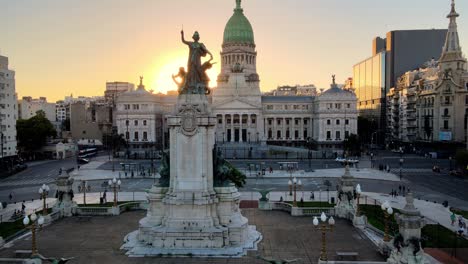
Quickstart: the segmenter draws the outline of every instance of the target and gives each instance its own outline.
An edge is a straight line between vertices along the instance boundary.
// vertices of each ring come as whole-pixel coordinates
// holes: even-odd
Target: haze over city
[[[38,97],[44,95],[52,102],[70,94],[88,96],[101,94],[105,88],[105,81],[126,81],[137,83],[140,75],[144,76],[147,89],[162,92],[177,89],[170,76],[177,72],[179,66],[186,66],[186,49],[180,42],[180,31],[183,27],[188,40],[196,29],[200,32],[201,40],[210,49],[218,63],[209,72],[211,86],[216,86],[216,78],[220,68],[220,53],[224,26],[232,13],[233,1],[210,0],[195,2],[186,0],[176,1],[130,1],[120,0],[84,1],[39,1],[26,0],[22,1],[2,1],[2,14],[0,20],[4,33],[0,35],[1,55],[10,57],[10,65],[17,72],[16,81],[18,95]],[[338,84],[352,76],[352,66],[357,62],[371,55],[371,40],[377,36],[385,37],[385,33],[392,30],[413,29],[447,28],[448,22],[445,16],[449,1],[442,0],[346,1],[341,0],[323,1],[296,0],[292,1],[244,0],[242,6],[254,29],[258,55],[258,70],[261,81],[260,86],[262,91],[274,90],[278,85],[313,84],[321,88],[328,88],[331,74],[336,74]],[[465,16],[460,16],[459,23],[460,43],[462,47],[468,47],[468,33]],[[458,1],[457,8],[461,11],[468,10],[468,1]]]

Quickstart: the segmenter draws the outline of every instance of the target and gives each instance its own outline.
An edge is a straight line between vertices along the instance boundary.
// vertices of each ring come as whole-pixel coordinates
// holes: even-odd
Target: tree
[[[468,151],[466,150],[460,150],[456,152],[455,159],[458,167],[463,169],[461,170],[465,172],[468,165]]]
[[[32,151],[37,150],[44,146],[48,137],[56,137],[56,131],[54,127],[50,121],[45,117],[45,113],[41,110],[36,112],[36,115],[26,120],[21,119],[17,121],[17,131],[18,145],[22,148],[27,151]]]
[[[361,143],[359,137],[355,134],[351,134],[345,139],[343,143],[345,152],[347,152],[352,156],[360,156],[361,148]]]

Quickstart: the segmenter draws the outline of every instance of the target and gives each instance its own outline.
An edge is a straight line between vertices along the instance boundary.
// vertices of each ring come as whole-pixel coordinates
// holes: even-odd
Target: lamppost
[[[319,223],[318,217],[314,217],[313,222],[314,227],[315,226],[316,230],[318,230],[322,232],[322,236],[321,238],[322,242],[322,246],[320,256],[320,260],[323,261],[327,261],[326,239],[326,232],[329,231],[333,231],[333,227],[335,223],[334,217],[330,217],[328,220],[328,227],[326,223],[327,217],[323,211],[320,217],[321,223]]]
[[[390,241],[389,230],[389,219],[392,214],[393,214],[393,210],[388,201],[385,201],[381,206],[382,211],[383,209],[384,215],[385,225],[384,232],[384,236],[383,241],[388,242]]]
[[[402,179],[402,168],[404,160],[403,158],[400,158],[399,162],[400,164],[400,182]]]
[[[288,183],[290,190],[290,194],[293,190],[294,197],[293,195],[293,207],[297,207],[297,201],[296,196],[297,190],[299,190],[301,188],[302,184],[301,180],[298,181],[295,176],[294,178],[291,182],[291,180],[288,181]]]
[[[292,175],[293,171],[293,167],[288,164],[287,165],[287,172],[289,172],[290,176],[289,182],[290,181],[292,181],[293,180]],[[292,190],[290,187],[290,191],[289,195],[292,195]]]
[[[118,206],[117,205],[117,191],[120,190],[121,181],[116,179],[117,178],[113,178],[113,179],[108,181],[108,185],[113,189],[114,195],[114,207]]]
[[[43,201],[43,214],[44,216],[48,214],[47,213],[46,200],[50,189],[48,185],[44,184],[40,187],[39,191],[40,197]]]
[[[41,227],[44,223],[44,219],[41,215],[38,219],[37,216],[34,212],[30,217],[26,216],[23,220],[23,224],[24,224],[26,228],[31,229],[32,237],[32,252],[31,256],[34,256],[38,254],[37,246],[36,241],[36,233],[37,229]]]
[[[452,158],[450,155],[449,160],[449,171],[452,171]]]
[[[357,184],[355,189],[356,191],[356,197],[357,201],[356,210],[356,216],[359,217],[360,215],[359,207],[360,203],[360,196],[362,192],[360,184]]]
[[[86,192],[91,190],[91,186],[87,184],[87,181],[83,180],[82,180],[79,186],[79,190],[77,191],[82,192],[83,192],[83,204],[86,205]]]
[[[374,166],[373,159],[374,154],[372,153],[370,154],[371,164],[371,168],[375,167]]]

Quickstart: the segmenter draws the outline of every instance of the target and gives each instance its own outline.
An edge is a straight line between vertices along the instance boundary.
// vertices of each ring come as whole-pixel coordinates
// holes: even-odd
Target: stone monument
[[[62,217],[71,217],[77,205],[73,200],[74,195],[72,187],[74,180],[68,173],[63,167],[59,176],[56,180],[57,192],[56,194],[57,202],[52,210],[55,211],[60,211]]]
[[[354,198],[355,200],[355,178],[351,174],[349,169],[349,165],[345,165],[345,171],[344,175],[340,179],[338,189],[338,199],[337,203],[335,207],[336,215],[341,218],[345,218],[351,220],[353,219],[356,208]]]
[[[221,164],[216,155],[214,134],[216,122],[216,117],[212,115],[211,106],[206,96],[209,92],[206,71],[211,65],[212,56],[205,46],[199,42],[198,31],[193,36],[193,42],[186,41],[182,30],[182,42],[190,48],[187,71],[179,82],[179,92],[175,115],[169,116],[167,121],[170,131],[170,152],[163,155],[160,181],[151,188],[148,193],[149,206],[147,216],[139,221],[139,230],[132,232],[125,237],[122,249],[128,250],[126,255],[139,257],[148,256],[237,256],[245,255],[247,249],[256,249],[256,245],[261,239],[261,234],[252,226],[248,226],[248,220],[240,214],[240,194],[235,186],[228,181],[229,169],[213,164]],[[208,54],[211,56],[210,60],[202,64],[200,59]]]
[[[406,195],[406,204],[404,208],[400,210],[401,214],[395,214],[395,218],[399,226],[399,234],[395,236],[391,242],[392,247],[390,256],[387,260],[387,263],[396,264],[421,264],[428,263],[425,257],[425,254],[421,246],[420,240],[421,238],[421,228],[425,225],[425,221],[418,210],[414,205],[414,200],[412,192]]]

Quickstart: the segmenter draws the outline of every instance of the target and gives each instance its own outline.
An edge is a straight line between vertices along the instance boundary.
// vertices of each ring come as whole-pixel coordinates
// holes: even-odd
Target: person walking
[[[453,211],[451,215],[450,216],[451,224],[453,227],[456,221],[456,216],[454,212]]]

